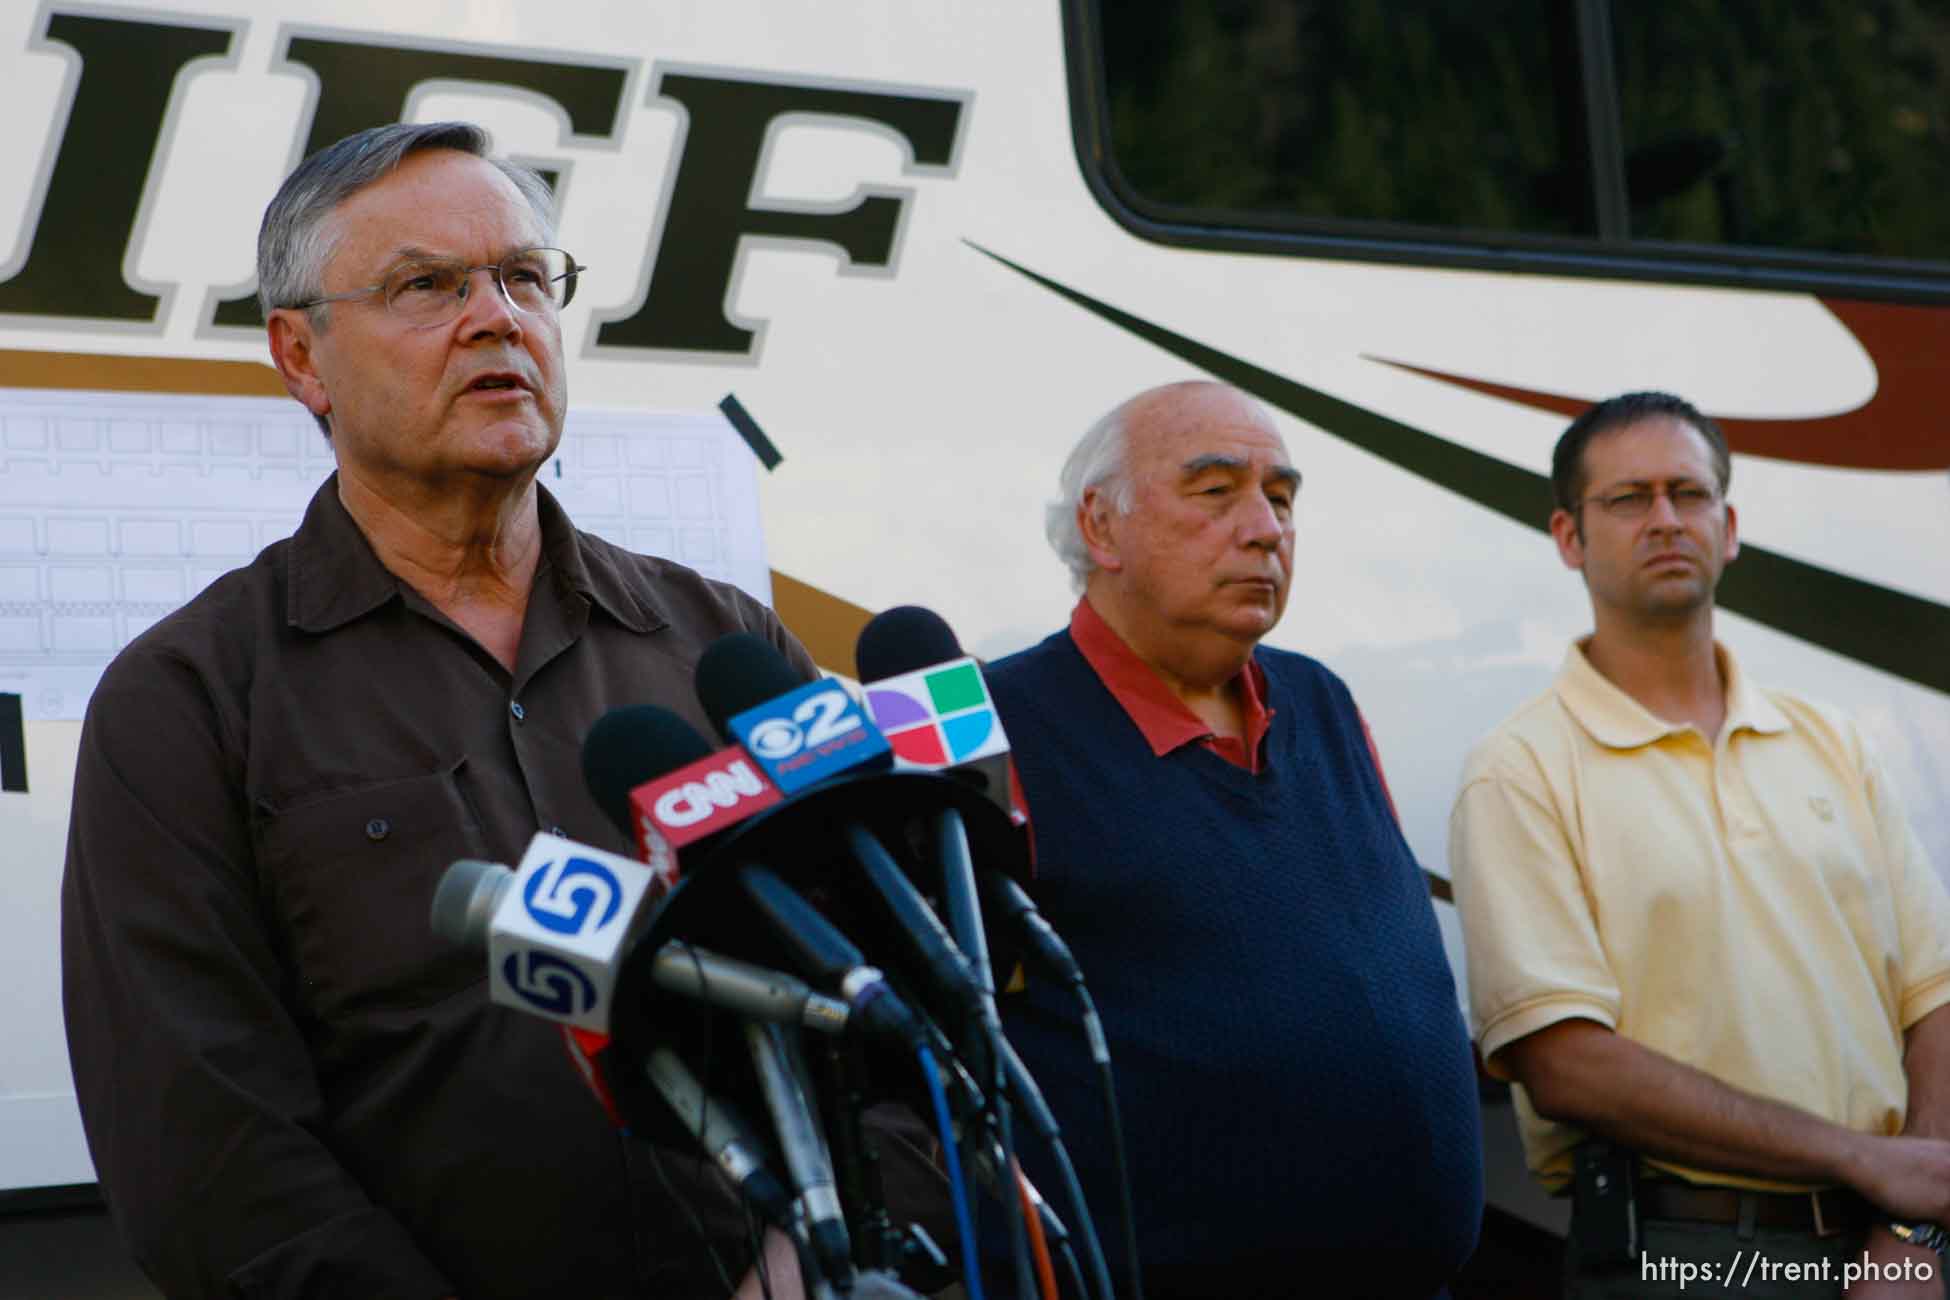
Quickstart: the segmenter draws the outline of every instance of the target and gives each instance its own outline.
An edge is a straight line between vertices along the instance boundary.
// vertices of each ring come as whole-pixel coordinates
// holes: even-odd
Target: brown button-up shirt
[[[539,828],[626,853],[631,849],[584,789],[579,753],[587,728],[610,707],[657,702],[711,733],[691,687],[696,657],[719,635],[746,630],[768,638],[809,678],[814,664],[768,609],[733,588],[576,531],[546,491],[539,494],[544,545],[513,674],[382,564],[339,501],[335,476],[315,495],[300,529],[139,637],[110,665],[89,707],[81,741],[63,897],[64,1004],[76,1084],[93,1156],[113,1214],[141,1264],[171,1296],[689,1296],[724,1292],[689,1217],[701,1214],[734,1281],[746,1267],[742,1216],[714,1169],[666,1151],[662,1170],[689,1208],[675,1206],[641,1145],[620,1139],[572,1065],[555,1024],[487,1004],[483,957],[449,948],[429,931],[430,896],[449,863],[464,856],[514,863]]]

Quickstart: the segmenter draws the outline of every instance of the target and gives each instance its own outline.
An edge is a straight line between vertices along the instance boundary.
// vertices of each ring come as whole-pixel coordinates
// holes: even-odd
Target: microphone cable
[[[977,1032],[986,1042],[989,1058],[994,1065],[988,1099],[1005,1165],[1004,1181],[1022,1179],[1017,1153],[1012,1115],[1004,1080],[1005,1071],[1002,1065],[1001,1031],[998,1025],[982,1025]],[[1034,1283],[1032,1260],[1033,1243],[1041,1236],[1040,1224],[1033,1224],[1034,1216],[1025,1207],[1021,1213],[1004,1197],[1004,1210],[1010,1230],[1011,1252],[1018,1294],[1032,1295]],[[1019,1185],[1017,1201],[1023,1200]]]
[[[941,1135],[952,1201],[962,1248],[963,1262],[968,1300],[983,1300],[972,1218],[969,1209],[966,1189],[945,1090],[933,1054],[925,1044],[918,1044],[915,1050],[928,1086]]]
[[[1051,1137],[1048,1144],[1064,1184],[1066,1195],[1074,1207],[1077,1218],[1077,1230],[1083,1240],[1085,1251],[1098,1286],[1098,1294],[1105,1300],[1115,1300],[1115,1292],[1109,1277],[1107,1263],[1077,1175],[1066,1146],[1057,1138]]]
[[[1032,1253],[1035,1259],[1037,1278],[1040,1284],[1043,1300],[1060,1300],[1048,1247],[1041,1223],[1029,1194],[1026,1178],[1011,1155],[1009,1165],[1014,1178]]]
[[[1012,1051],[1003,1058],[1012,1087],[1030,1122],[1051,1153],[1064,1187],[1064,1194],[1076,1214],[1075,1233],[1081,1236],[1086,1258],[1097,1286],[1098,1300],[1115,1300],[1115,1291],[1111,1284],[1107,1265],[1096,1229],[1078,1177],[1057,1122],[1031,1076]]]
[[[1088,1297],[1090,1293],[1085,1281],[1074,1247],[1067,1238],[1058,1242],[1058,1253],[1064,1261],[1068,1278],[1074,1288],[1074,1293],[1079,1297]]]
[[[1081,1010],[1081,1026],[1100,1076],[1124,1227],[1124,1242],[1130,1274],[1131,1300],[1142,1300],[1143,1294],[1127,1154],[1107,1038],[1078,961],[1019,885],[999,873],[991,873],[980,880],[985,900],[998,911],[1015,919],[1025,944],[1024,954],[1050,978],[1073,989]],[[1111,1300],[1107,1266],[1087,1208],[1082,1203],[1073,1168],[1045,1106],[1039,1112],[1031,1101],[1031,1116],[1056,1155],[1066,1183],[1066,1193],[1076,1205],[1085,1248],[1106,1300]]]
[[[1080,977],[1072,986],[1082,1008],[1083,1022],[1093,1058],[1098,1068],[1119,1196],[1130,1289],[1130,1300],[1143,1300],[1143,1294],[1133,1200],[1128,1170],[1126,1149],[1110,1054],[1100,1018],[1087,989]]]

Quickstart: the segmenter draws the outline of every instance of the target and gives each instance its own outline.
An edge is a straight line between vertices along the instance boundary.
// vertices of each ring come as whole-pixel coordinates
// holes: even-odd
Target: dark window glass
[[[1095,0],[1102,34],[1112,156],[1128,191],[1154,214],[1237,228],[1424,234],[1494,245],[1503,237],[1541,237],[1625,252],[1631,243],[1731,246],[1750,251],[1950,261],[1950,0],[1276,0]],[[1624,192],[1601,222],[1605,176],[1623,172]],[[1607,42],[1580,40],[1580,21],[1605,31],[1612,63],[1594,67]],[[1592,141],[1607,152],[1594,166]]]
[[[1137,195],[1162,205],[1282,218],[1358,219],[1503,231],[1571,233],[1578,205],[1562,198],[1563,162],[1547,0],[1317,0],[1185,0],[1127,5],[1106,0],[1101,4],[1115,159]]]
[[[1639,238],[1916,259],[1950,259],[1950,76],[1950,6],[1907,0],[1744,0],[1667,0],[1645,5],[1622,0],[1613,4],[1614,44],[1632,234]]]

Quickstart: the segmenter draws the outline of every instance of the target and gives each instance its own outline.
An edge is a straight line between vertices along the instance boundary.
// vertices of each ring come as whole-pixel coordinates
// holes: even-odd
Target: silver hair
[[[332,219],[339,206],[359,191],[390,174],[411,154],[450,148],[486,160],[507,176],[522,194],[540,222],[546,243],[556,240],[554,197],[546,181],[533,169],[490,154],[488,133],[472,123],[450,121],[424,124],[397,123],[357,132],[309,156],[287,177],[267,207],[260,227],[257,252],[258,299],[266,320],[273,309],[294,306],[321,296],[324,270],[343,234]],[[325,329],[330,305],[320,304],[307,310],[316,329]],[[322,415],[314,417],[327,438],[331,436],[329,421]]]
[[[1059,476],[1060,497],[1046,507],[1045,531],[1051,546],[1070,571],[1073,588],[1081,593],[1094,566],[1078,522],[1078,511],[1086,492],[1094,487],[1106,493],[1118,514],[1129,513],[1136,501],[1128,467],[1129,440],[1126,415],[1131,402],[1125,401],[1097,420],[1084,434],[1067,457]]]
[[[456,150],[484,159],[506,175],[528,201],[550,242],[555,236],[554,197],[545,180],[533,169],[489,154],[490,140],[483,128],[462,121],[421,124],[396,123],[355,133],[311,155],[285,180],[265,211],[259,234],[257,260],[259,306],[267,317],[274,308],[287,307],[321,296],[324,269],[342,234],[331,219],[339,206],[359,191],[390,174],[410,155],[431,150]]]

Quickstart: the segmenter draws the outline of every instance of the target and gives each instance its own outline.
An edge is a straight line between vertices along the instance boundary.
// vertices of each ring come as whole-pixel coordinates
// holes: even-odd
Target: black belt
[[[1646,1179],[1637,1187],[1636,1200],[1640,1217],[1734,1225],[1746,1220],[1756,1226],[1829,1237],[1867,1225],[1872,1217],[1868,1204],[1848,1189],[1835,1189],[1798,1193],[1763,1192],[1723,1187],[1703,1187],[1678,1182]]]

